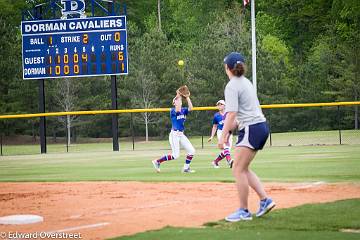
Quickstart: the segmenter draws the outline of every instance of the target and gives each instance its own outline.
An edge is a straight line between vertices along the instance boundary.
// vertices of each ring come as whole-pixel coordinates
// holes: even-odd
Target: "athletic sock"
[[[156,161],[159,163],[161,163],[165,161],[169,161],[174,159],[174,157],[173,156],[169,154],[170,155],[165,155],[161,158]]]
[[[193,155],[188,154],[186,157],[186,162],[185,160],[184,168],[187,169],[190,167],[190,164],[193,158]]]
[[[225,156],[223,152],[222,151],[214,161],[216,165],[217,163],[218,165],[218,161],[219,163]]]
[[[225,148],[223,152],[227,161],[230,162],[231,160],[230,150],[227,148]]]

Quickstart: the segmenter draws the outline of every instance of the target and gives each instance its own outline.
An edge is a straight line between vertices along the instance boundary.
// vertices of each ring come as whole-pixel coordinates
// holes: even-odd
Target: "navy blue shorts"
[[[236,146],[243,146],[248,147],[255,150],[261,150],[264,146],[266,142],[269,135],[269,128],[267,123],[265,122],[255,124],[251,125],[245,127],[239,131],[238,142],[237,140]]]

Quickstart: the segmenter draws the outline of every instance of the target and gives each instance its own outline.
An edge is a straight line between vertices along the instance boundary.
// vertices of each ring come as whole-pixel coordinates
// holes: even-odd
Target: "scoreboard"
[[[126,22],[126,16],[111,16],[107,17],[99,17],[59,20],[23,21],[21,25],[22,33],[23,75],[23,79],[37,79],[92,76],[107,75],[122,75],[128,73],[127,39]]]

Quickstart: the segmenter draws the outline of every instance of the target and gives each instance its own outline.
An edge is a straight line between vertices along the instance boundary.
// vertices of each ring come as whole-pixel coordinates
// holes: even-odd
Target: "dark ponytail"
[[[246,69],[245,68],[245,64],[243,63],[237,63],[233,69],[231,69],[232,74],[236,76],[236,77],[240,77],[245,74]]]

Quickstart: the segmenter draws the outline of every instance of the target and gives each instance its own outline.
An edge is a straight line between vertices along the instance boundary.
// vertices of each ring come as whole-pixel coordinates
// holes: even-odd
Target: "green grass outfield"
[[[211,162],[217,155],[219,151],[216,147],[198,148],[191,167],[197,171],[196,174],[188,175],[179,173],[184,163],[185,153],[184,151],[179,159],[164,163],[161,167],[162,171],[159,175],[154,172],[151,161],[168,152],[164,142],[152,142],[151,145],[157,144],[158,150],[122,150],[118,152],[111,152],[93,151],[102,144],[91,144],[83,145],[84,149],[80,152],[66,153],[52,153],[40,155],[26,155],[4,156],[0,157],[0,181],[113,181],[177,181],[181,182],[186,181],[196,182],[203,181],[215,181],[228,182],[233,181],[232,174],[222,160],[222,168],[216,169],[211,168]],[[335,145],[331,146],[309,146],[287,147],[267,147],[259,153],[253,164],[253,168],[264,181],[297,182],[321,181],[332,182],[339,182],[343,181],[356,182],[360,181],[360,145]]]
[[[339,131],[334,130],[332,131],[319,131],[297,132],[275,133],[271,134],[271,144],[276,147],[283,146],[302,146],[325,145],[340,145],[340,136]],[[112,151],[112,139],[104,140],[108,142],[92,143],[82,143],[87,141],[87,139],[78,138],[80,143],[71,144],[68,148],[65,144],[48,144],[47,149],[48,153],[84,152],[107,152]],[[6,139],[3,139],[3,155],[7,156],[14,155],[23,155],[40,154],[40,148],[39,144],[15,145],[8,145]],[[169,146],[168,139],[161,141],[149,141],[151,142],[137,141],[134,144],[135,150],[166,150]],[[345,145],[360,145],[360,130],[341,130],[341,143]],[[198,137],[189,136],[192,143],[196,149],[205,148],[211,148],[215,147],[215,143],[207,143],[208,136]],[[120,149],[126,151],[133,150],[133,143],[127,139],[120,139]],[[270,147],[270,137],[267,142],[266,146]],[[57,139],[64,141],[63,137]],[[90,139],[90,141],[96,141],[96,139]],[[28,140],[29,140],[29,137],[24,137]],[[236,137],[235,136],[234,141],[235,143]],[[48,141],[50,143],[50,137]]]
[[[116,238],[116,240],[152,240],[163,239],[180,240],[185,239],[208,240],[238,239],[243,240],[277,240],[281,239],[302,240],[306,239],[323,240],[335,240],[340,239],[345,240],[360,239],[360,233],[355,233],[341,232],[341,230],[360,231],[360,199],[354,199],[331,203],[321,204],[305,205],[293,208],[274,211],[270,214],[266,215],[262,218],[236,223],[227,223],[223,221],[208,224],[203,228],[175,228],[169,227],[156,231],[150,231],[137,234],[133,236]]]
[[[49,151],[49,154],[35,154],[40,146],[27,146],[33,153],[24,155],[0,156],[0,182],[11,182],[39,181],[43,182],[54,181],[168,181],[188,182],[211,181],[233,182],[231,171],[223,164],[221,169],[213,169],[210,164],[219,151],[214,145],[206,144],[204,149],[201,148],[201,138],[192,139],[197,151],[192,166],[197,172],[193,174],[181,174],[180,170],[184,162],[185,153],[183,151],[180,159],[162,164],[162,173],[156,174],[150,161],[168,152],[168,141],[162,141],[138,144],[135,151],[131,151],[131,143],[125,143],[122,147],[120,152],[111,152],[111,143],[93,144],[82,144],[71,148],[71,153]],[[360,233],[347,233],[339,232],[340,229],[360,229],[360,199],[326,204],[307,205],[289,209],[283,209],[277,210],[261,219],[255,219],[251,222],[245,222],[229,224],[222,221],[208,224],[203,228],[175,228],[169,227],[156,231],[141,233],[128,237],[122,237],[117,239],[195,239],[199,240],[220,239],[257,239],[268,240],[291,239],[295,240],[310,239],[328,240],[339,239],[360,239]],[[291,182],[312,182],[316,181],[335,182],[360,182],[360,145],[331,145],[321,146],[308,146],[276,147],[267,147],[259,153],[253,164],[253,168],[264,181]],[[23,146],[11,146],[16,153],[22,150]],[[65,147],[62,145],[48,146],[53,147]]]

